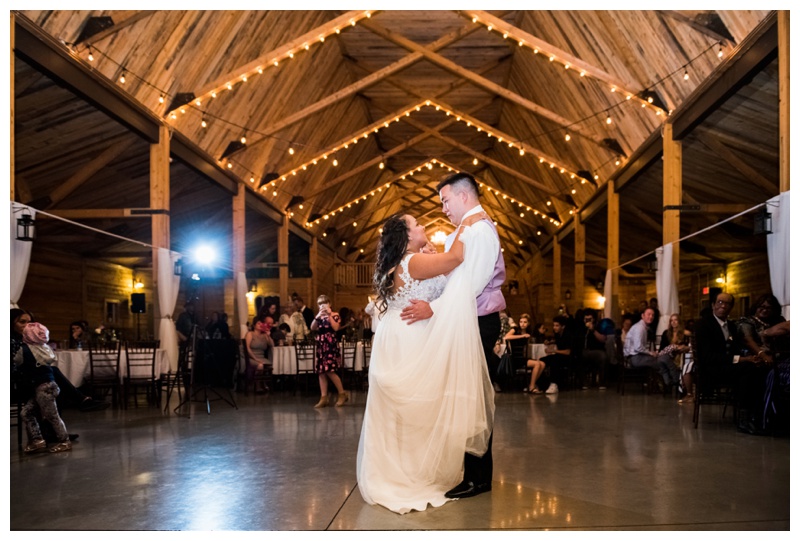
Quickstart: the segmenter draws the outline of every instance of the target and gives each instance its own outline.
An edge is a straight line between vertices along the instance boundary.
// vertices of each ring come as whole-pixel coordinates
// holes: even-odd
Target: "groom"
[[[473,269],[473,287],[477,300],[478,327],[490,377],[494,383],[496,370],[499,360],[493,350],[501,331],[500,311],[507,307],[500,288],[505,280],[505,267],[498,234],[492,221],[484,219],[470,226],[475,230],[475,237],[465,255],[463,264]],[[479,187],[473,176],[467,173],[455,173],[442,180],[437,187],[444,212],[453,224],[458,225],[467,217],[484,212],[479,200]],[[477,495],[491,490],[493,464],[491,450],[492,438],[490,436],[486,453],[480,457],[466,453],[464,463],[464,477],[462,482],[444,494],[449,498],[465,498]],[[428,302],[412,300],[410,305],[403,310],[401,318],[411,323],[418,320],[428,319],[434,314]],[[447,238],[445,249],[449,250],[455,238],[455,232]]]

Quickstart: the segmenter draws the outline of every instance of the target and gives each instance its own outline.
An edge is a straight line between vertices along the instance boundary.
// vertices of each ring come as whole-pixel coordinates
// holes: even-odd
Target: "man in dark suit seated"
[[[731,388],[735,387],[739,373],[747,370],[737,370],[737,365],[750,359],[739,355],[742,349],[736,324],[728,319],[735,302],[734,297],[727,293],[720,293],[714,301],[710,313],[705,314],[697,323],[695,328],[696,344],[695,370],[698,376],[698,396],[706,396],[716,388],[727,386]]]

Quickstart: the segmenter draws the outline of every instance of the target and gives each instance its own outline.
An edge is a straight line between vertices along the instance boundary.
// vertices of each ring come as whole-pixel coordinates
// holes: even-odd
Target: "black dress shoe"
[[[445,497],[450,498],[468,498],[486,492],[491,491],[491,483],[485,483],[477,484],[471,481],[462,481],[460,484],[445,493]]]

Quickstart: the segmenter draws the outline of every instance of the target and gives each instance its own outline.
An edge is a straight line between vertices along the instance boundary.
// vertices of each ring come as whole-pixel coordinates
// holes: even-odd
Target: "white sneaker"
[[[557,384],[553,383],[551,383],[548,388],[545,392],[545,394],[554,394],[558,393],[558,388]]]

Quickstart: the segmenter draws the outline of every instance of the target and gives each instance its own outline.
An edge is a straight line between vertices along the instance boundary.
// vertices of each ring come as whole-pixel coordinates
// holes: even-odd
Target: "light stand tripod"
[[[190,402],[205,402],[207,413],[211,414],[211,401],[222,400],[238,410],[235,400],[229,388],[227,390],[228,398],[224,396],[211,385],[211,374],[209,369],[213,366],[214,357],[206,345],[206,340],[198,340],[198,326],[194,324],[190,340],[190,349],[187,349],[183,362],[179,368],[180,373],[178,379],[185,384],[188,377],[188,384],[185,397],[174,410],[176,414],[182,406]],[[191,417],[191,406],[187,410],[187,418]],[[202,392],[202,399],[195,398]],[[202,342],[201,347],[198,351],[198,342]],[[214,394],[214,398],[210,397],[209,393]],[[191,363],[188,361],[191,355]],[[199,383],[196,387],[195,382]]]

